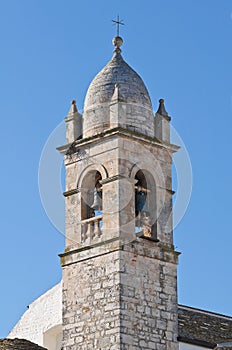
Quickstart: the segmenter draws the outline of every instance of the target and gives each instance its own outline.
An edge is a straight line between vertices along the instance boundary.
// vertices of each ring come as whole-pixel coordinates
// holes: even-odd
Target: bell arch
[[[131,177],[133,176],[135,183],[135,188],[134,192],[135,198],[135,206],[134,210],[135,218],[135,230],[137,233],[142,232],[143,237],[151,238],[157,240],[158,238],[157,228],[158,224],[157,196],[157,187],[156,182],[152,173],[144,168],[139,168],[136,164],[131,171]]]
[[[88,165],[80,174],[77,180],[77,188],[80,189],[82,188],[82,184],[83,180],[87,174],[93,171],[97,172],[97,171],[101,174],[102,180],[106,180],[104,179],[108,178],[108,174],[107,170],[104,165],[100,164],[93,164],[95,163]]]
[[[102,187],[100,182],[108,177],[108,174],[106,169],[103,165],[99,164],[91,164],[84,169],[81,173],[77,181],[77,188],[81,193],[81,220],[83,220],[96,216],[96,212],[102,212]]]
[[[99,171],[95,170],[90,170],[84,177],[82,180],[81,195],[81,220],[89,219],[95,216],[101,215],[102,213],[102,187],[100,183],[102,179],[101,173]]]

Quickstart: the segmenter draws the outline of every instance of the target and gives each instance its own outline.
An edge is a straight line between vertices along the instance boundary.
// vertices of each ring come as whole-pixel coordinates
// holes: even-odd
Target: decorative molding
[[[141,133],[135,132],[132,131],[121,127],[116,127],[118,128],[113,128],[92,136],[90,137],[80,139],[75,141],[75,145],[79,147],[77,148],[85,147],[85,146],[99,141],[99,139],[107,138],[113,136],[118,135],[131,138],[136,139],[142,140],[150,145],[154,145],[165,148],[169,150],[174,153],[180,149],[180,146],[179,146],[161,141],[154,137],[151,137]],[[61,154],[65,154],[66,150],[67,151],[71,144],[67,144],[69,145],[64,145],[56,148]]]

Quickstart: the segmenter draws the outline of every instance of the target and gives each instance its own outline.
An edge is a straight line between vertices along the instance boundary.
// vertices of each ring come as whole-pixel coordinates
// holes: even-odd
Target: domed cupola
[[[120,46],[123,42],[122,38],[117,36],[112,40],[115,47],[113,56],[110,62],[98,73],[89,86],[86,96],[84,105],[83,124],[83,137],[89,137],[109,129],[120,127],[144,134],[153,137],[154,135],[154,118],[152,110],[152,106],[149,94],[143,81],[139,75],[122,59]]]

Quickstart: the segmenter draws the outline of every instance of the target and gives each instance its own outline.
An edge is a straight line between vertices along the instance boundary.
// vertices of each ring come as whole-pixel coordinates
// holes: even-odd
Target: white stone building
[[[185,350],[210,349],[220,346],[229,348],[232,335],[232,318],[177,304],[176,269],[179,253],[175,251],[173,244],[172,219],[172,155],[179,147],[170,143],[170,118],[164,106],[164,100],[160,100],[158,111],[154,114],[149,94],[141,78],[121,57],[122,38],[117,37],[112,40],[115,47],[113,58],[97,75],[91,83],[86,96],[83,115],[79,114],[74,100],[66,120],[66,145],[59,147],[59,151],[64,154],[66,171],[66,246],[61,258],[63,273],[63,281],[33,302],[9,335],[9,338],[24,338],[50,350],[99,349],[129,349]]]

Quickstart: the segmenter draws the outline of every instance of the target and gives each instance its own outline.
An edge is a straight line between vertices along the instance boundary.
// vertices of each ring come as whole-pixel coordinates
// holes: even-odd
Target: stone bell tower
[[[122,38],[117,37],[112,40],[115,47],[112,59],[96,76],[90,85],[86,96],[83,115],[79,114],[74,100],[66,120],[67,130],[67,145],[58,148],[65,158],[66,177],[66,246],[61,258],[63,273],[63,350],[92,349],[104,350],[139,349],[176,350],[178,346],[177,339],[177,302],[176,269],[178,254],[173,247],[172,224],[172,153],[178,150],[177,146],[170,144],[170,119],[161,98],[157,114],[153,114],[151,102],[148,92],[140,76],[122,59],[121,52]]]

